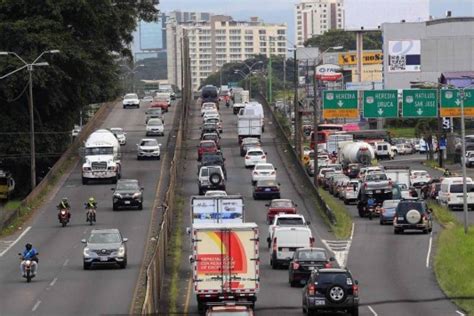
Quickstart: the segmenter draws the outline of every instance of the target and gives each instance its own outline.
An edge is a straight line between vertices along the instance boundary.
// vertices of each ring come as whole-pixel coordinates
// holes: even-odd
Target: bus
[[[318,147],[326,148],[327,140],[328,142],[329,135],[336,133],[352,134],[353,132],[360,131],[359,125],[356,123],[349,123],[347,124],[319,124],[318,126],[317,141]],[[314,134],[312,131],[310,134],[310,148],[314,150],[315,147]]]
[[[370,143],[372,142],[383,141],[390,143],[392,143],[391,137],[389,132],[385,130],[361,130],[357,131],[354,131],[350,133],[353,134],[354,140],[358,140],[363,141]]]

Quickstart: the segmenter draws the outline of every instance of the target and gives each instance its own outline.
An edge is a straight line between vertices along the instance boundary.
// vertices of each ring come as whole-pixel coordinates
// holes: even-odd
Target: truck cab
[[[14,191],[15,187],[15,182],[10,173],[6,171],[0,170],[0,199],[4,200],[8,200],[12,192]]]

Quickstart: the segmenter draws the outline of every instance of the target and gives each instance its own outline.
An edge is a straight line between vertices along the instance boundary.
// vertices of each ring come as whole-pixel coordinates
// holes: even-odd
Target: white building
[[[213,73],[218,72],[224,63],[235,62],[240,62],[260,54],[268,56],[286,56],[287,38],[287,24],[266,24],[255,17],[248,21],[235,21],[229,16],[216,15],[211,17],[210,21],[200,21],[183,23],[171,22],[167,23],[168,71],[168,79],[171,83],[181,87],[181,51],[182,39],[185,34],[189,37],[192,82],[194,90],[197,90],[204,80]]]
[[[303,0],[295,5],[296,36],[295,37],[297,46],[302,46],[306,40],[312,37],[320,35],[331,29],[344,29],[344,11],[343,0]]]

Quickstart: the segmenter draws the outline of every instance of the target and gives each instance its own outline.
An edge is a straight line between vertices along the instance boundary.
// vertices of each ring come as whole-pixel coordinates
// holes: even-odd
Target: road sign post
[[[398,94],[397,90],[370,90],[364,91],[363,106],[363,114],[364,118],[394,118],[398,117]]]
[[[402,115],[405,118],[418,118],[437,117],[438,111],[438,98],[436,89],[413,89],[411,90],[403,90]]]
[[[441,116],[448,117],[461,117],[461,105],[460,90],[456,89],[442,89],[441,92],[441,101],[440,112]],[[474,89],[465,89],[464,100],[464,116],[474,116]]]
[[[357,91],[339,90],[332,90],[330,91],[323,91],[323,118],[327,119],[342,118],[359,118],[358,103],[358,98]]]

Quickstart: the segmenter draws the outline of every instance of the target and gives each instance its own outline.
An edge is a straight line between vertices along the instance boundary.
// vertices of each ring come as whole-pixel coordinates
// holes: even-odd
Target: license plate
[[[265,191],[266,192],[270,192],[272,190],[270,188],[266,188]]]
[[[381,193],[381,190],[376,190],[376,193]]]
[[[317,299],[319,300],[315,300],[315,305],[320,306],[325,305],[325,300],[321,300]]]
[[[312,266],[311,266],[307,268],[310,270],[314,270],[316,268]]]
[[[128,205],[129,204],[132,202],[128,201],[124,201],[124,203]]]
[[[398,217],[399,222],[400,221],[403,221],[404,219],[404,217]]]
[[[102,257],[101,255],[100,260],[100,261],[104,262],[108,261],[108,258],[106,257]]]

